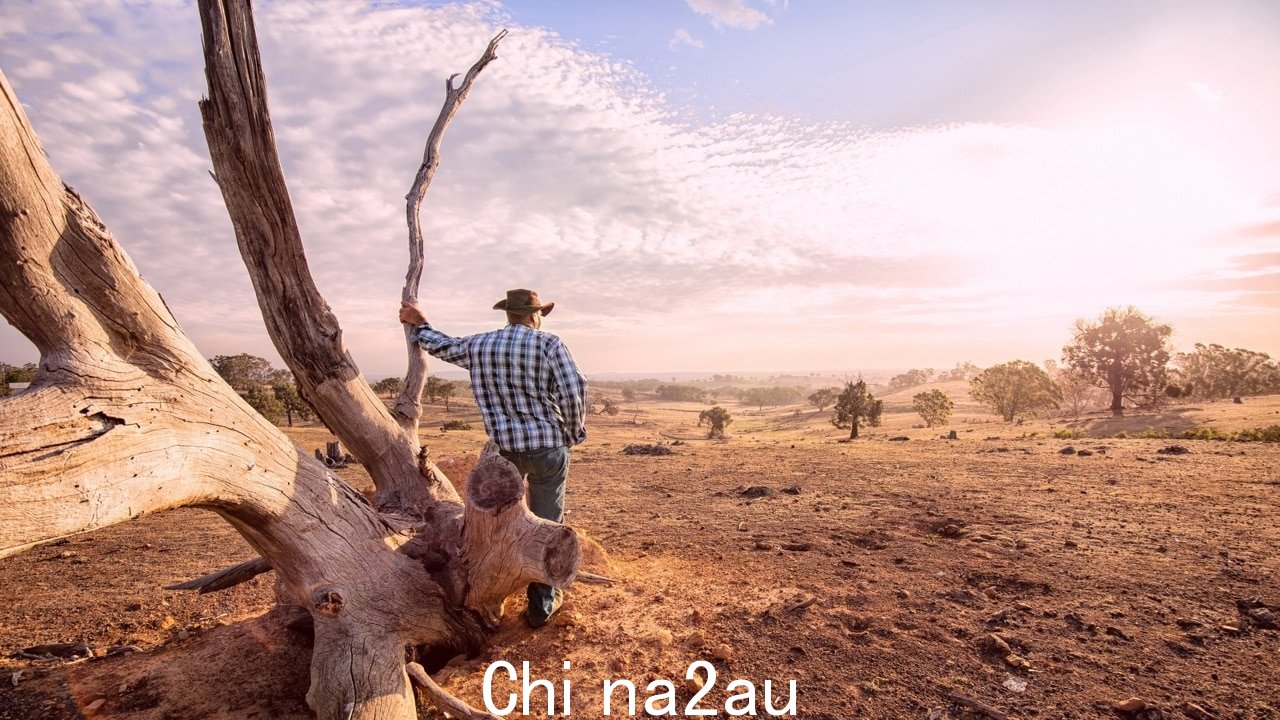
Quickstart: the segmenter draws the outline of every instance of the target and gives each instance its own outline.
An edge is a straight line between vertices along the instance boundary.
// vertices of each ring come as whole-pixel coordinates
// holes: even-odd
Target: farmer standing
[[[529,508],[538,517],[557,522],[563,522],[565,487],[570,459],[570,448],[585,440],[585,381],[567,349],[557,336],[540,330],[542,317],[550,314],[555,302],[541,303],[535,291],[514,288],[492,307],[506,312],[507,325],[501,329],[464,337],[451,337],[433,328],[419,307],[403,301],[399,314],[400,321],[414,326],[413,339],[432,356],[468,370],[489,439],[498,446],[501,455],[527,475]],[[529,584],[526,623],[535,628],[543,626],[562,605],[563,591],[544,584]]]

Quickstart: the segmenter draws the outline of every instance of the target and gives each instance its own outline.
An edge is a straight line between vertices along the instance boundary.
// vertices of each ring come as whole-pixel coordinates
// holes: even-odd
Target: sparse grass
[[[472,426],[467,422],[459,420],[451,420],[443,422],[441,429],[447,431],[452,430],[471,430]]]
[[[1138,439],[1173,439],[1244,442],[1280,442],[1280,424],[1266,427],[1250,428],[1232,432],[1223,432],[1210,427],[1199,426],[1176,432],[1155,428],[1148,428],[1138,433],[1132,434],[1121,431],[1112,436],[1117,439],[1133,438]]]
[[[1082,430],[1070,428],[1061,428],[1053,432],[1053,437],[1057,439],[1080,439],[1087,438],[1088,434]]]

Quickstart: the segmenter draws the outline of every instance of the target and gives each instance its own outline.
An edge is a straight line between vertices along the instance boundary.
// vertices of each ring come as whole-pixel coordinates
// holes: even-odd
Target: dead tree
[[[465,502],[420,449],[415,424],[401,422],[380,402],[345,350],[340,325],[312,282],[278,158],[248,0],[200,0],[209,97],[200,104],[214,168],[270,336],[318,415],[369,473],[377,489],[373,505],[256,413],[212,369],[89,206],[57,177],[5,76],[0,78],[0,313],[40,350],[39,373],[28,391],[0,399],[0,556],[168,508],[195,506],[218,512],[263,556],[218,575],[223,588],[274,566],[280,600],[307,609],[314,619],[314,646],[308,702],[320,718],[415,718],[411,674],[436,704],[457,714],[460,706],[405,657],[406,646],[430,646],[472,651],[495,629],[505,597],[531,580],[562,586],[573,582],[581,552],[573,530],[535,517],[524,504],[524,480],[506,460],[487,455],[468,478]],[[495,55],[497,37],[458,89],[450,77],[444,115],[451,117],[474,77]],[[218,583],[195,581],[207,590]]]

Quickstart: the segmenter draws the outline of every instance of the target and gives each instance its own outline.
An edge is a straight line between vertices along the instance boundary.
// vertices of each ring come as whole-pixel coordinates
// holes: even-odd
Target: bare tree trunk
[[[369,388],[342,344],[340,326],[311,280],[275,148],[248,0],[200,1],[210,98],[200,103],[216,173],[270,336],[322,420],[367,468],[377,487],[376,508],[255,412],[213,370],[90,208],[55,175],[5,76],[0,81],[0,313],[40,349],[39,372],[29,391],[0,400],[0,558],[49,540],[175,507],[197,505],[221,514],[263,557],[221,576],[228,583],[275,567],[283,599],[312,612],[315,637],[308,702],[320,718],[412,718],[417,715],[403,656],[405,646],[426,645],[473,650],[493,631],[505,596],[532,580],[562,587],[573,582],[580,556],[577,537],[569,528],[534,517],[524,504],[524,478],[501,457],[485,459],[472,474],[465,503],[442,472],[419,454],[416,433],[398,424]]]
[[[851,432],[849,438],[850,440],[857,439],[859,435],[858,419],[855,414],[851,421]]]

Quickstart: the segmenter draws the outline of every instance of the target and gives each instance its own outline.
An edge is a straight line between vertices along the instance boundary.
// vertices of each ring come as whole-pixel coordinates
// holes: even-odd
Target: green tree
[[[704,423],[709,425],[709,430],[708,439],[725,438],[725,428],[732,423],[732,418],[729,412],[718,405],[700,412],[698,424],[701,427]]]
[[[625,387],[622,391],[622,395],[624,400],[630,402],[636,400],[636,390],[630,387]]]
[[[707,395],[706,391],[690,385],[684,385],[672,383],[659,383],[655,389],[655,393],[659,399],[671,401],[702,402],[706,400]]]
[[[1167,383],[1167,366],[1170,356],[1169,339],[1172,333],[1171,325],[1159,323],[1132,306],[1124,308],[1109,308],[1095,321],[1077,320],[1071,343],[1063,348],[1064,364],[1081,373],[1099,387],[1108,389],[1112,395],[1110,409],[1114,416],[1123,415],[1123,401],[1127,399],[1140,402],[1162,394]]]
[[[279,423],[285,411],[284,405],[276,396],[273,388],[269,385],[253,385],[241,394],[247,403],[266,419],[273,423]]]
[[[988,367],[970,382],[970,395],[976,400],[990,407],[1006,421],[1034,416],[1044,409],[1057,409],[1062,399],[1061,391],[1045,371],[1033,363],[1021,360]]]
[[[944,371],[938,375],[936,379],[940,381],[970,381],[982,371],[974,363],[967,361],[956,363],[956,365],[951,371]]]
[[[918,393],[913,396],[913,408],[922,418],[925,422],[927,427],[931,428],[937,426],[946,425],[954,407],[953,402],[942,390],[934,389],[929,391]]]
[[[873,428],[879,426],[883,409],[883,401],[875,399],[868,391],[864,380],[858,378],[857,382],[850,380],[846,382],[836,401],[832,424],[838,428],[850,428],[849,440],[856,439],[859,435],[859,426],[862,421]]]
[[[287,419],[288,426],[292,427],[294,423],[294,416],[297,415],[300,420],[310,420],[313,415],[312,408],[303,399],[298,391],[295,382],[276,382],[271,387],[276,398],[280,403]]]
[[[210,361],[215,370],[236,391],[243,394],[255,385],[268,385],[277,380],[279,371],[273,367],[269,361],[263,358],[244,353],[236,355],[218,355]]]
[[[1210,399],[1232,398],[1237,399],[1247,396],[1264,394],[1275,391],[1280,383],[1280,370],[1267,354],[1241,348],[1229,349],[1221,345],[1196,343],[1194,352],[1179,354],[1176,359],[1182,383],[1190,385],[1190,394],[1195,397]]]
[[[809,395],[807,400],[820,412],[837,401],[841,391],[840,388],[833,387],[820,389]]]
[[[930,382],[933,378],[935,374],[934,370],[930,368],[928,369],[912,369],[904,373],[897,375],[890,379],[888,386],[889,390],[894,390],[903,389]]]
[[[458,392],[458,385],[449,381],[444,381],[436,388],[436,397],[444,401],[446,413],[451,411],[450,399]]]
[[[404,388],[405,383],[402,377],[387,377],[373,384],[372,389],[379,395],[393,397],[399,394]]]
[[[28,363],[21,366],[14,366],[0,361],[0,396],[8,395],[10,391],[10,383],[29,383],[34,381],[38,369],[36,363]]]

